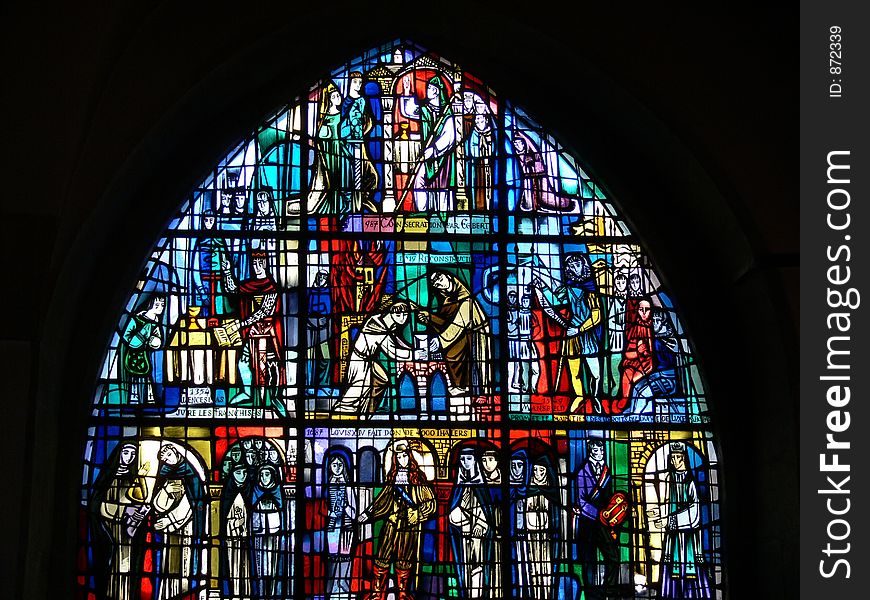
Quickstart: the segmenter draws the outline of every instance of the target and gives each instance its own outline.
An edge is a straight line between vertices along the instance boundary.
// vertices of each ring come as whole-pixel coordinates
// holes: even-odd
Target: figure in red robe
[[[282,416],[286,416],[286,408],[279,395],[280,388],[286,381],[282,353],[282,314],[280,294],[268,271],[266,252],[254,250],[251,254],[251,266],[254,273],[253,277],[238,283],[233,279],[228,259],[223,262],[228,290],[238,296],[241,320],[230,326],[238,327],[245,344],[239,362],[239,374],[245,389],[230,401],[237,404],[250,398],[255,408],[272,408]]]
[[[569,408],[571,389],[569,377],[560,374],[560,365],[562,358],[562,345],[566,329],[545,314],[545,310],[536,294],[532,294],[532,337],[539,359],[539,376],[536,389],[532,391],[531,404],[530,408],[532,413],[551,414],[564,412]],[[563,308],[559,312],[566,320],[569,316],[567,310]]]
[[[610,413],[618,414],[625,410],[629,400],[633,386],[640,379],[654,370],[654,350],[653,327],[651,315],[651,306],[649,300],[640,300],[637,304],[637,310],[627,330],[626,345],[623,355],[623,359],[619,367],[622,374],[620,392],[610,403]]]

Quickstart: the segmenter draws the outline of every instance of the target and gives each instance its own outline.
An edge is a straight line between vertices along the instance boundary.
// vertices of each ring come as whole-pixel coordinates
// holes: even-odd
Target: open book
[[[219,346],[223,347],[236,346],[241,345],[241,335],[238,327],[229,328],[228,325],[239,323],[236,319],[226,320],[225,325],[221,326],[215,327],[213,331],[218,341]]]

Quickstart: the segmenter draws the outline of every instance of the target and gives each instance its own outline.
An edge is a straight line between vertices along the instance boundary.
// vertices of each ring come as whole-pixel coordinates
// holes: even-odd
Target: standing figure
[[[536,393],[540,374],[540,359],[533,340],[533,314],[531,308],[531,298],[530,294],[524,294],[521,299],[519,309],[517,313],[517,331],[518,343],[516,348],[518,352],[517,356],[520,362],[520,376],[521,390],[528,395]]]
[[[533,339],[533,329],[535,328],[534,317],[531,306],[531,296],[528,292],[521,297],[518,318],[518,332],[520,341],[519,350],[523,372],[521,376],[525,392],[531,394],[536,392],[540,376],[540,357]]]
[[[173,444],[163,443],[158,453],[159,464],[152,501],[155,535],[161,544],[158,577],[158,592],[156,597],[160,600],[175,598],[194,590],[200,586],[201,562],[204,545],[207,516],[207,506],[203,481],[193,467]]]
[[[349,168],[349,177],[345,182],[345,188],[349,190],[351,213],[359,213],[364,206],[373,212],[378,212],[376,207],[370,202],[370,194],[377,186],[377,173],[366,153],[365,146],[365,136],[372,128],[372,119],[366,108],[366,98],[361,94],[363,83],[363,74],[357,70],[349,73],[349,85],[348,96],[343,100],[341,108],[341,123],[340,136],[343,140],[344,151]]]
[[[350,470],[344,457],[334,453],[328,460],[326,478],[327,526],[326,532],[327,544],[327,583],[326,598],[350,599],[351,562],[354,544],[357,509],[356,495],[351,483],[349,474]]]
[[[269,599],[282,597],[284,574],[285,532],[283,513],[283,496],[278,468],[272,464],[260,464],[256,472],[256,482],[253,488],[251,503],[251,517],[250,522],[252,579],[251,584],[253,598]]]
[[[422,535],[422,525],[435,515],[436,507],[435,490],[413,456],[408,442],[402,441],[395,444],[391,467],[386,477],[384,486],[373,502],[371,507],[360,515],[359,522],[365,523],[372,519],[385,519],[380,532],[374,564],[372,585],[368,600],[385,600],[387,582],[391,564],[395,563],[395,574],[400,600],[409,600],[413,597],[410,592],[415,587]]]
[[[165,308],[165,299],[164,295],[154,294],[147,302],[146,308],[131,316],[121,337],[121,344],[119,350],[121,378],[121,391],[125,392],[129,403],[134,404],[146,403],[151,404],[156,402],[153,381],[151,351],[161,347],[163,338],[160,321]]]
[[[604,388],[603,392],[610,396],[615,396],[620,385],[621,379],[618,367],[625,347],[627,307],[627,294],[628,278],[624,270],[620,269],[614,273],[613,293],[607,298],[607,356],[605,364],[607,371],[603,381]]]
[[[451,379],[449,392],[451,396],[479,396],[489,393],[492,375],[489,322],[479,303],[474,299],[469,291],[454,275],[441,271],[434,271],[429,278],[438,306],[433,313],[422,311],[419,316],[421,321],[430,324],[437,336],[431,340],[429,350],[433,353],[443,350],[446,366]]]
[[[465,143],[465,180],[472,209],[480,210],[489,210],[492,205],[493,183],[493,157],[495,146],[494,136],[491,117],[488,109],[483,103],[475,103],[474,124]]]
[[[274,233],[277,229],[277,215],[274,204],[272,186],[264,185],[255,191],[254,215],[248,219],[248,230],[261,237],[253,237],[249,239],[249,247],[251,251],[257,251],[266,252],[269,272],[276,273],[278,265],[276,248],[277,244]]]
[[[520,412],[528,412],[530,408],[530,396],[536,392],[541,371],[539,354],[533,339],[534,317],[531,308],[531,296],[527,294],[523,295],[520,306],[517,305],[517,292],[511,289],[508,293],[508,304],[507,327],[509,354],[508,371],[511,390],[516,390],[521,392]]]
[[[489,502],[488,494],[484,487],[484,480],[476,458],[474,448],[466,447],[460,451],[456,484],[454,488],[448,515],[460,589],[462,598],[482,598],[487,585],[487,567],[491,566],[490,556],[485,553],[490,546],[484,542],[490,531],[485,509]]]
[[[201,316],[218,317],[232,312],[228,298],[225,293],[221,264],[223,258],[229,256],[226,243],[222,238],[215,235],[216,216],[213,210],[208,209],[203,212],[201,221],[202,237],[198,238],[194,247],[194,253],[196,264],[192,270],[193,286],[193,292],[192,305],[201,307]]]
[[[489,527],[488,535],[484,539],[484,555],[489,557],[489,564],[485,566],[488,577],[488,597],[494,600],[503,598],[502,573],[503,566],[502,543],[502,527],[504,508],[501,473],[498,462],[498,456],[495,450],[490,448],[483,451],[480,461],[483,478],[486,488],[486,502],[484,509]]]
[[[512,551],[513,581],[513,596],[522,599],[529,588],[529,575],[526,568],[528,545],[528,526],[525,512],[526,506],[525,500],[528,493],[529,475],[528,453],[524,450],[518,450],[512,454],[510,461],[510,529],[513,540],[511,547]]]
[[[350,168],[344,152],[341,129],[343,99],[335,84],[330,83],[322,90],[318,124],[314,172],[307,200],[307,210],[311,214],[347,215],[351,210],[351,202],[347,184],[351,181]]]
[[[592,438],[587,441],[587,457],[579,469],[576,481],[576,498],[577,504],[573,509],[575,517],[578,547],[582,566],[585,598],[589,600],[603,600],[614,588],[618,580],[620,555],[616,539],[612,531],[603,521],[600,512],[608,506],[613,495],[612,479],[605,457],[604,440]],[[599,583],[600,568],[597,555],[600,551],[603,563],[603,583]]]
[[[148,492],[145,477],[149,465],[138,466],[138,449],[136,444],[124,442],[104,465],[94,485],[95,493],[91,501],[91,508],[93,523],[93,563],[97,572],[108,564],[108,578],[97,576],[97,590],[105,593],[105,597],[111,600],[134,600],[138,591],[138,574],[141,568],[142,550],[144,535],[141,525],[151,507],[146,503]]]
[[[565,307],[563,311],[558,311],[543,293],[547,286],[538,276],[534,277],[532,285],[545,314],[565,330],[560,361],[556,380],[557,384],[563,372],[567,371],[574,394],[574,400],[569,410],[574,413],[580,410],[585,399],[590,402],[595,413],[602,413],[602,406],[600,401],[601,365],[602,312],[591,262],[586,254],[568,254],[564,261],[565,282],[553,292],[554,297]],[[584,365],[589,374],[589,379],[584,389]]]
[[[632,320],[627,331],[625,349],[620,367],[622,374],[620,392],[612,401],[610,407],[610,413],[619,414],[627,407],[635,383],[652,372],[655,366],[653,353],[654,345],[650,302],[645,299],[638,302],[635,316]]]
[[[328,284],[328,272],[320,269],[315,277],[314,284],[308,289],[307,340],[307,353],[306,386],[312,388],[320,388],[328,386],[331,381],[331,371],[330,334],[331,294]]]
[[[384,303],[386,309],[369,317],[363,324],[354,342],[347,373],[347,390],[333,407],[334,412],[349,413],[372,413],[377,409],[388,388],[389,377],[385,368],[379,361],[381,354],[392,360],[411,360],[415,351],[398,335],[398,330],[408,322],[409,304],[404,301],[393,302],[389,295]]]
[[[221,523],[223,530],[222,544],[224,548],[224,554],[221,565],[225,593],[233,598],[250,596],[250,580],[251,574],[250,561],[249,534],[251,486],[248,464],[242,459],[241,446],[235,446],[225,462],[226,480],[221,497],[220,509]]]
[[[554,470],[547,456],[542,456],[535,461],[532,467],[528,490],[524,503],[526,534],[523,556],[525,561],[521,567],[526,574],[527,589],[521,590],[521,598],[529,598],[533,600],[550,600],[553,583],[553,577],[560,556],[561,514],[561,504]]]
[[[400,110],[405,117],[420,121],[422,145],[422,155],[411,179],[414,201],[414,208],[418,211],[449,211],[455,209],[456,164],[455,147],[457,142],[456,127],[453,110],[446,85],[440,76],[434,75],[427,82],[425,100],[419,101],[415,95],[411,95],[411,75],[403,77],[404,95],[399,97]]]
[[[519,308],[517,300],[518,294],[514,289],[507,292],[507,315],[506,322],[509,354],[508,371],[509,388],[512,390],[523,391],[522,380],[522,364],[519,359],[521,352],[521,343],[519,333]]]
[[[266,253],[254,250],[251,254],[251,261],[254,277],[237,283],[233,275],[228,258],[222,262],[227,289],[239,296],[240,314],[241,320],[230,322],[227,327],[231,331],[241,331],[241,336],[246,342],[239,361],[239,374],[245,389],[230,401],[237,404],[250,398],[256,408],[272,408],[282,416],[286,416],[286,407],[278,395],[280,386],[285,383],[282,346],[282,315],[280,294],[268,270]]]
[[[237,232],[241,231],[245,223],[243,216],[244,208],[245,187],[243,182],[239,186],[239,172],[227,171],[224,185],[219,193],[220,197],[220,205],[217,210],[217,224],[221,231]],[[241,276],[245,276],[248,272],[247,256],[244,252],[246,241],[239,236],[234,235],[227,238],[225,242]],[[242,209],[241,214],[236,201],[242,196]]]
[[[685,444],[681,442],[670,443],[669,468],[666,478],[668,511],[662,515],[657,507],[648,511],[648,516],[656,518],[655,526],[666,531],[661,570],[660,598],[671,600],[690,598],[712,598],[712,592],[704,563],[703,548],[700,538],[700,501],[694,476],[688,469],[688,457]]]

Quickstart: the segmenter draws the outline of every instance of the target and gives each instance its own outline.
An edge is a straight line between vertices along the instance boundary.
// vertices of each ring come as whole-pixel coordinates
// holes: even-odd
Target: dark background
[[[622,3],[611,9],[530,1],[492,6],[469,0],[419,3],[318,1],[301,8],[286,2],[183,2],[125,3],[103,1],[85,3],[19,3],[2,9],[2,187],[0,316],[0,362],[4,384],[0,405],[0,428],[4,453],[0,515],[4,540],[0,566],[3,593],[16,598],[67,598],[73,593],[76,507],[89,405],[98,364],[115,319],[150,247],[189,190],[244,132],[341,62],[393,37],[405,37],[456,61],[523,108],[584,160],[590,174],[602,182],[642,239],[680,305],[704,368],[721,447],[724,482],[724,551],[731,599],[797,597],[798,225],[798,6],[785,11],[765,6],[696,15],[659,2],[641,10]]]

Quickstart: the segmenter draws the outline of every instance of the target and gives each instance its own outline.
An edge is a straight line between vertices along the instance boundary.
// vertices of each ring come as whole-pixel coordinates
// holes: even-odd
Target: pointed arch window
[[[724,598],[718,458],[699,365],[672,294],[604,188],[556,138],[465,68],[406,41],[394,41],[351,60],[273,114],[227,153],[182,203],[146,261],[124,307],[98,373],[81,487],[78,591],[81,598],[457,598],[592,598],[618,595],[648,598]]]

